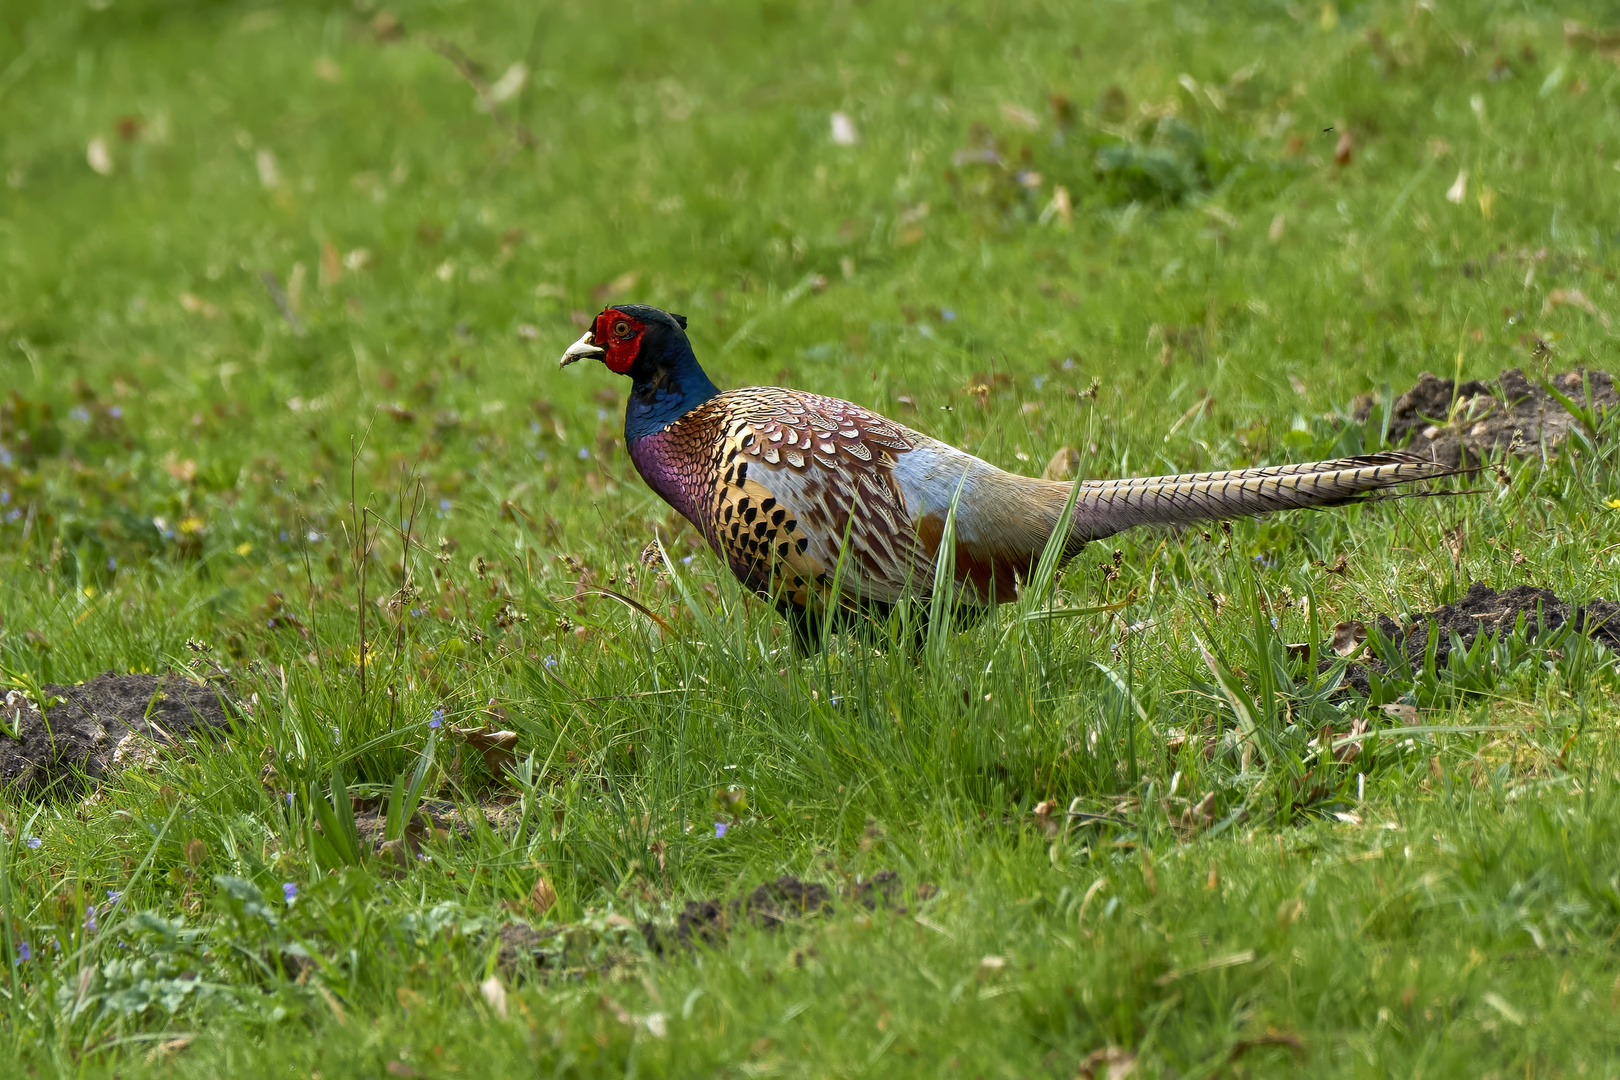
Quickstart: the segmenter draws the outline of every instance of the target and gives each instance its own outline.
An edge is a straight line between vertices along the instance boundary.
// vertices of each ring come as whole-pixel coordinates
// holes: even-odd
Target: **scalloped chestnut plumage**
[[[1064,514],[1073,483],[1017,476],[850,402],[772,386],[719,391],[700,368],[687,337],[684,318],[643,304],[608,306],[562,357],[562,365],[589,357],[632,379],[624,433],[631,460],[648,485],[695,526],[743,585],[773,603],[790,622],[801,645],[811,645],[825,612],[882,614],[904,599],[929,596],[953,496],[955,500],[953,565],[959,603],[982,609],[1010,599],[1031,573]],[[1235,471],[1109,481],[1081,481],[1061,556],[1070,559],[1087,543],[1139,525],[1175,525],[1349,502],[1366,493],[1455,471],[1407,454],[1388,452],[1360,457]]]

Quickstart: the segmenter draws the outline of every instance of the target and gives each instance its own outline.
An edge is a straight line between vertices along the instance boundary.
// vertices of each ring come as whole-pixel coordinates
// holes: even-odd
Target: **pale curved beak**
[[[561,355],[559,367],[563,367],[582,359],[604,359],[606,354],[605,350],[593,343],[591,331],[587,331]]]

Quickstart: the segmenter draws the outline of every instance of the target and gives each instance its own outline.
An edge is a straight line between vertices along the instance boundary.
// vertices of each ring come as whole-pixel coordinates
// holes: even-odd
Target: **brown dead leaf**
[[[1334,161],[1336,166],[1342,168],[1347,166],[1352,162],[1354,151],[1354,141],[1350,132],[1344,131],[1337,142],[1334,153]]]
[[[1359,621],[1352,620],[1336,624],[1333,629],[1333,634],[1328,647],[1338,656],[1349,656],[1355,654],[1364,644],[1367,638],[1367,630],[1365,624]]]
[[[1382,711],[1392,719],[1403,725],[1415,725],[1418,719],[1418,711],[1413,705],[1398,703],[1392,703],[1381,706]]]
[[[332,243],[328,242],[322,245],[319,266],[319,282],[322,288],[327,288],[339,281],[343,275],[344,269],[342,257],[337,248]]]
[[[1059,803],[1055,800],[1045,800],[1038,803],[1032,812],[1036,823],[1046,837],[1055,837],[1061,828],[1061,815],[1057,814]]]
[[[390,1059],[385,1066],[385,1072],[390,1076],[404,1078],[408,1080],[417,1080],[425,1075],[411,1065],[397,1059]]]
[[[556,904],[557,896],[554,888],[545,876],[541,875],[537,878],[528,898],[531,907],[537,915],[544,915]]]
[[[184,310],[192,314],[198,314],[210,319],[217,318],[221,313],[220,309],[213,304],[189,292],[182,292],[179,296],[179,303]]]
[[[198,470],[198,464],[192,459],[177,460],[171,459],[165,461],[163,465],[164,470],[174,478],[184,483],[190,484],[194,481]]]
[[[1071,446],[1062,446],[1051,456],[1042,473],[1042,480],[1058,481],[1070,478],[1076,471],[1080,458],[1078,450]]]
[[[506,767],[515,768],[517,761],[515,750],[518,739],[517,732],[509,730],[495,730],[491,725],[476,727],[457,727],[453,729],[456,734],[464,738],[468,746],[481,752],[491,774],[498,778],[504,777]]]
[[[1108,1047],[1094,1051],[1083,1060],[1076,1074],[1076,1080],[1126,1080],[1135,1072],[1136,1056],[1134,1052],[1117,1047]]]

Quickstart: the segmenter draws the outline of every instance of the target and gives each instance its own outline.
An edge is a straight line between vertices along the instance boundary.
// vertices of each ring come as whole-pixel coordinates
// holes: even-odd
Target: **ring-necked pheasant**
[[[744,586],[776,604],[804,645],[813,642],[823,612],[884,613],[905,597],[928,597],[950,506],[960,486],[954,520],[954,571],[960,603],[982,608],[1013,598],[1018,582],[1028,578],[1063,515],[1073,484],[1015,475],[850,402],[772,386],[719,391],[700,367],[687,337],[685,317],[640,304],[607,307],[561,358],[562,365],[591,357],[632,380],[624,432],[631,460],[648,485],[696,527]],[[1407,454],[1388,452],[1354,458],[1212,473],[1080,483],[1062,556],[1071,559],[1086,543],[1135,526],[1219,520],[1293,508],[1332,506],[1380,489],[1450,474],[1455,470]]]

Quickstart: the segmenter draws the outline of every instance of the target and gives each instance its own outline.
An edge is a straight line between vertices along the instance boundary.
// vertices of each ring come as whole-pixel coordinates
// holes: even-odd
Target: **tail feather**
[[[1456,469],[1406,453],[1386,452],[1351,458],[1232,471],[1106,481],[1083,481],[1077,496],[1071,533],[1077,542],[1099,539],[1136,526],[1185,524],[1234,518],[1289,509],[1340,505],[1379,490],[1454,474]]]

